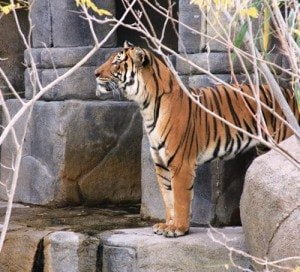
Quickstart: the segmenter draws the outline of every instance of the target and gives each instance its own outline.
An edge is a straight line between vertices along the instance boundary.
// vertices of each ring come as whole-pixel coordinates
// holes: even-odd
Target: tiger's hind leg
[[[190,224],[191,206],[193,195],[193,186],[195,175],[195,169],[186,163],[181,165],[180,167],[172,168],[171,166],[171,183],[174,201],[174,219],[172,223],[167,226],[164,230],[164,236],[169,237],[175,237],[182,236],[188,233]]]
[[[161,235],[169,225],[173,224],[174,215],[173,194],[171,184],[170,173],[168,169],[162,165],[161,165],[157,163],[155,167],[157,178],[157,179],[159,186],[163,199],[165,207],[166,215],[166,222],[164,223],[158,223],[153,226],[153,229],[154,233]]]

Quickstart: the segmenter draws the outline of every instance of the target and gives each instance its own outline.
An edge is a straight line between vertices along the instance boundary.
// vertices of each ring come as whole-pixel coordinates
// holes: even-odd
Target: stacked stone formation
[[[96,85],[94,70],[99,65],[117,48],[117,36],[114,32],[101,49],[71,76],[56,85],[46,93],[35,103],[26,135],[17,190],[14,201],[18,202],[47,205],[65,205],[86,203],[121,202],[140,202],[140,144],[142,135],[141,120],[135,105],[120,98],[110,95],[101,97],[101,102],[95,95]],[[79,17],[76,1],[42,0],[34,1],[30,14],[34,27],[32,33],[32,41],[33,47],[31,52],[35,60],[42,86],[45,86],[64,73],[79,61],[91,50],[93,41],[87,21]],[[4,165],[11,165],[12,154],[16,153],[11,137],[3,143],[1,160]],[[25,97],[26,101],[32,98],[34,90],[31,83],[30,72],[29,52],[25,50],[25,61],[28,65],[25,74]],[[111,28],[108,24],[101,25],[97,24],[94,29],[100,41],[108,33]],[[95,4],[115,14],[115,1],[100,1],[96,0]],[[13,116],[21,106],[19,101],[13,99],[7,101],[9,110]],[[21,136],[26,115],[16,125],[17,137]],[[1,180],[9,180],[13,172],[3,169]],[[6,192],[2,190],[0,194],[2,199],[6,199]]]

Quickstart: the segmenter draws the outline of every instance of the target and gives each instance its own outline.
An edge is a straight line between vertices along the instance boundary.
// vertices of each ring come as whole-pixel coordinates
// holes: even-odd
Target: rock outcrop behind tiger
[[[271,261],[294,256],[300,256],[300,169],[283,156],[273,150],[255,159],[247,172],[240,206],[242,222],[249,252],[253,255],[262,258],[266,258]],[[298,160],[300,160],[300,146],[295,137],[293,136],[280,144],[280,146],[287,150]],[[293,267],[300,266],[300,259],[279,264]]]

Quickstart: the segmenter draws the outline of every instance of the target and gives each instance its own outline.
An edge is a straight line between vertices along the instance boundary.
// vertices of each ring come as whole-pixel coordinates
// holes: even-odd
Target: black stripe
[[[155,128],[158,120],[160,108],[161,98],[163,96],[159,96],[157,100],[155,101],[154,114],[154,118],[153,123],[148,127],[151,128],[149,132],[150,134]]]
[[[169,92],[171,93],[173,89],[173,79],[170,73],[169,78]]]
[[[283,128],[283,135],[281,140],[284,140],[286,138],[287,128],[287,127],[284,123]]]
[[[214,100],[217,110],[218,115],[221,116],[222,116],[221,113],[221,109],[216,93],[215,94],[216,90],[212,88],[210,89],[213,96]]]
[[[156,67],[157,73],[159,78],[161,79],[160,70],[159,65],[157,61],[156,57],[154,57],[154,62]]]
[[[244,120],[243,121],[243,122],[246,128],[246,131],[252,134],[254,134],[251,128],[248,123]],[[257,132],[255,128],[254,127],[255,130],[255,134]]]
[[[217,142],[215,149],[213,153],[213,158],[216,158],[218,155],[220,149],[220,145],[221,141],[219,136]]]
[[[189,191],[191,191],[193,189],[194,185],[193,183],[190,188],[186,189]]]
[[[230,112],[235,123],[238,127],[241,127],[241,125],[238,117],[236,113],[234,108],[233,107],[231,103],[231,100],[228,92],[226,88],[224,86],[223,89],[224,89],[227,102],[228,106],[229,106]]]
[[[230,143],[231,139],[230,130],[228,125],[226,124],[224,124],[225,126],[226,139],[225,146],[225,151],[226,151]]]
[[[240,148],[241,148],[241,140],[238,134],[237,136],[237,147],[235,151],[234,150],[234,154],[237,154],[238,153]]]
[[[143,105],[142,110],[146,110],[144,109],[148,108],[149,104],[150,106],[151,99],[149,99],[150,96],[148,92],[147,95],[147,96],[143,103]]]
[[[170,182],[170,178],[169,180],[168,178],[163,176],[164,175],[158,174],[157,173],[158,176],[169,182]]]
[[[155,166],[165,170],[168,171],[170,170],[165,166],[158,163],[155,163]]]
[[[235,141],[233,137],[231,140],[231,142],[230,146],[227,152],[228,156],[230,154],[232,154],[233,150],[233,148]]]
[[[162,184],[166,187],[166,190],[171,191],[172,189],[171,185]]]
[[[262,85],[260,85],[259,88],[265,100],[266,105],[269,105],[269,101],[270,102],[266,94],[266,91]]]
[[[249,137],[248,140],[247,144],[240,150],[240,153],[244,152],[248,147],[252,140],[253,139]]]
[[[250,102],[249,102],[247,97],[244,97],[244,99],[246,103],[250,109],[253,114],[256,114],[256,112],[253,108]]]
[[[135,93],[135,95],[137,95],[139,91],[139,81],[137,77],[137,89]]]
[[[123,77],[122,83],[124,83],[126,81],[127,77],[126,78],[127,73],[128,65],[125,61],[124,66],[125,71],[124,74],[124,79]]]

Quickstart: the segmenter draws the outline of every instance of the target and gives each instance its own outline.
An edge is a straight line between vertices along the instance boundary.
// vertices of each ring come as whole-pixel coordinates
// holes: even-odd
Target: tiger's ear
[[[123,47],[126,49],[132,47],[134,47],[134,45],[126,40],[127,41],[124,41]]]
[[[139,47],[135,47],[134,50],[133,60],[136,66],[137,65],[139,67],[145,66],[144,67],[149,63],[148,57],[146,53],[143,49]]]

